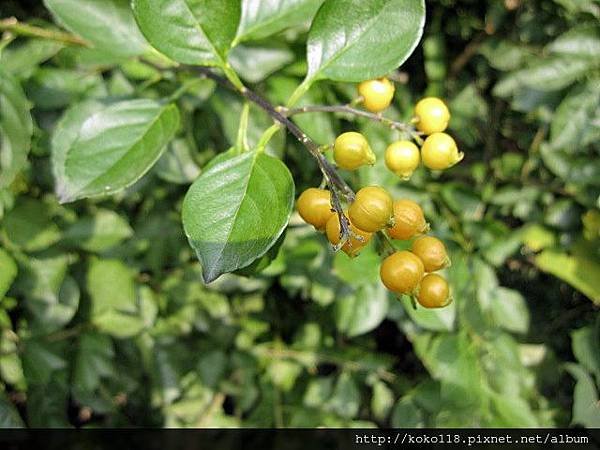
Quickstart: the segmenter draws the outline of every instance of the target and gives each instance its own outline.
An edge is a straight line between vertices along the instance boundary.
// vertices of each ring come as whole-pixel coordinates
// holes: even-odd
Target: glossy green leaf
[[[57,194],[62,202],[69,202],[81,198],[112,194],[131,185],[147,172],[162,154],[167,144],[174,135],[179,125],[179,113],[175,105],[140,99],[115,103],[98,109],[97,106],[76,106],[75,110],[67,112],[53,139],[53,160]],[[84,111],[95,111],[92,115],[83,117]]]
[[[292,178],[286,166],[279,160],[258,152],[247,152],[237,156],[224,160],[203,173],[191,187],[184,200],[182,215],[185,232],[202,265],[204,281],[208,283],[214,280],[224,273],[245,267],[266,253],[277,240],[286,226],[290,216],[294,199],[294,187]]]
[[[18,272],[17,265],[8,253],[4,249],[0,248],[0,300],[2,299],[12,284]]]
[[[412,53],[421,37],[425,18],[425,6],[423,0],[374,0],[367,2],[359,0],[327,0],[319,10],[313,21],[309,34],[307,45],[308,72],[306,80],[327,79],[342,81],[360,81],[385,75],[400,66]]]
[[[58,21],[68,29],[77,34],[93,45],[97,49],[111,55],[127,57],[141,55],[149,50],[149,46],[139,31],[130,9],[128,0],[44,0],[44,3]]]
[[[337,327],[340,331],[350,337],[357,336],[368,332],[377,327],[383,320],[387,313],[389,300],[386,290],[381,283],[374,284],[366,284],[347,296],[340,294],[336,300],[334,314]]]
[[[27,162],[27,156],[30,150],[33,130],[33,122],[29,111],[30,106],[21,87],[16,79],[11,75],[7,73],[0,66],[0,189],[11,184],[15,177],[23,168]]]
[[[279,32],[287,28],[293,27],[310,21],[324,0],[242,0],[241,12],[241,16],[237,32],[236,43],[251,40],[263,39]]]
[[[240,15],[240,0],[133,0],[132,5],[135,17],[142,32],[151,44],[158,50],[170,58],[181,63],[200,65],[225,65],[226,58],[232,42],[235,37]]]

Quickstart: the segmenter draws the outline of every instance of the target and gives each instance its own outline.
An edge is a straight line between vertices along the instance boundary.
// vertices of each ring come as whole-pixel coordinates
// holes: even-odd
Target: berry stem
[[[395,121],[380,114],[373,113],[353,107],[354,102],[350,104],[342,105],[311,105],[295,108],[287,109],[283,109],[284,114],[289,117],[298,114],[317,112],[327,112],[349,114],[366,118],[373,121],[381,123],[394,130],[398,130],[409,134],[416,140],[422,142],[421,137],[422,133],[416,131],[413,125],[398,121]]]

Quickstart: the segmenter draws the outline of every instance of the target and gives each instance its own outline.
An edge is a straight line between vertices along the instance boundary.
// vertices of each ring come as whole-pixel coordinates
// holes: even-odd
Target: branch
[[[351,232],[348,219],[343,212],[342,204],[337,194],[338,190],[350,203],[354,200],[355,195],[352,189],[340,176],[333,165],[329,162],[321,152],[321,148],[293,122],[279,111],[284,108],[277,108],[261,96],[245,87],[237,88],[227,79],[219,75],[209,68],[198,66],[185,66],[186,68],[199,73],[203,76],[213,80],[223,87],[237,92],[245,98],[258,106],[262,109],[277,122],[288,130],[299,142],[303,144],[316,160],[323,175],[330,189],[332,197],[332,205],[340,220],[341,237],[340,242],[337,247],[341,248],[350,236]]]
[[[326,112],[352,114],[353,115],[366,118],[373,121],[381,123],[393,129],[408,133],[416,140],[420,141],[422,133],[416,131],[414,127],[410,124],[393,120],[378,114],[355,108],[349,105],[335,105],[331,106],[327,105],[311,105],[297,108],[283,110],[284,114],[289,117],[298,114],[317,112]]]
[[[72,34],[30,25],[19,22],[15,17],[8,18],[0,20],[0,31],[6,31],[11,33],[17,35],[46,39],[55,41],[70,45],[90,47],[90,44],[82,39]]]

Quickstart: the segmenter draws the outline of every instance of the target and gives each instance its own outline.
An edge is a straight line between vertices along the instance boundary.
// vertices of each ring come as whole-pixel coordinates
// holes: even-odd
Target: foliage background
[[[478,1],[428,1],[424,38],[409,60],[399,69],[391,117],[409,120],[415,101],[427,94],[446,98],[453,114],[450,130],[467,156],[463,163],[439,176],[419,170],[409,183],[400,183],[382,165],[381,154],[395,134],[381,125],[352,117],[318,113],[297,117],[297,122],[317,143],[330,143],[340,130],[361,129],[379,155],[378,165],[347,177],[354,186],[381,183],[395,194],[420,201],[436,235],[447,241],[454,264],[446,271],[454,290],[455,304],[441,311],[412,310],[407,299],[394,300],[377,281],[377,254],[370,248],[354,260],[332,254],[324,238],[293,216],[277,255],[266,269],[249,277],[229,273],[206,287],[201,281],[199,265],[184,236],[180,220],[182,200],[189,186],[211,158],[235,144],[243,104],[237,96],[185,71],[159,71],[111,43],[102,49],[86,49],[32,37],[6,41],[0,58],[1,76],[18,81],[31,107],[32,122],[19,125],[34,132],[28,164],[0,194],[0,425],[5,426],[373,426],[599,426],[598,389],[600,382],[600,146],[600,3],[592,0]],[[58,203],[50,161],[53,135],[64,112],[85,100],[107,98],[167,98],[183,86],[189,88],[176,99],[183,119],[180,131],[151,172],[127,190],[108,197],[63,204]],[[277,39],[253,40],[234,55],[234,66],[244,80],[276,104],[283,104],[305,73],[306,23],[277,34]],[[297,192],[321,182],[315,162],[299,144],[279,132],[269,144],[269,152],[281,156],[293,173]],[[44,27],[53,27],[53,15],[39,2],[7,0],[0,7],[0,19],[11,16]],[[307,95],[306,103],[342,104],[354,97],[353,83],[317,83]],[[253,146],[271,120],[260,111],[251,107],[247,141]],[[7,122],[0,126],[1,137],[16,127]]]

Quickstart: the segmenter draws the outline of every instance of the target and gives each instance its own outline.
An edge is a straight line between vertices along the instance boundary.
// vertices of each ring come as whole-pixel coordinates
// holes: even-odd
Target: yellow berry
[[[424,273],[424,268],[421,260],[409,251],[397,251],[383,260],[380,269],[380,276],[383,283],[387,289],[398,294],[409,294],[414,291],[423,277]]]
[[[414,254],[420,258],[423,263],[426,272],[434,272],[443,268],[449,264],[449,258],[445,247],[442,241],[432,236],[422,236],[413,242],[411,250]]]
[[[365,232],[357,228],[350,222],[350,227],[351,235],[347,242],[343,245],[342,250],[347,254],[352,257],[357,255],[363,247],[367,245],[371,237],[371,233]],[[328,239],[331,244],[336,245],[340,242],[340,235],[341,229],[338,214],[333,214],[326,223],[326,234]]]
[[[297,210],[304,221],[312,225],[318,230],[323,231],[329,218],[334,214],[331,205],[331,193],[327,190],[315,188],[309,188],[300,195],[297,201]]]
[[[422,280],[419,286],[417,298],[419,304],[426,308],[440,308],[449,305],[451,301],[448,283],[441,275],[431,273],[433,274],[427,274]]]
[[[388,146],[385,153],[385,162],[388,169],[404,179],[408,179],[420,163],[420,153],[418,147],[413,142],[404,140],[406,141],[396,141]]]
[[[358,93],[363,99],[363,107],[369,111],[377,113],[386,109],[390,104],[393,98],[395,89],[394,85],[386,78],[381,78],[379,79],[369,80],[361,82],[358,86]]]
[[[356,227],[367,232],[375,232],[385,227],[391,220],[393,213],[393,200],[386,190],[377,186],[369,186],[359,190],[356,195],[354,202],[349,206],[349,218]]]
[[[441,99],[434,97],[427,97],[418,102],[415,107],[415,114],[417,121],[416,125],[418,130],[428,135],[434,133],[443,131],[447,128],[450,117],[450,113],[445,103]]]
[[[339,167],[349,170],[354,170],[364,165],[372,165],[376,162],[376,157],[369,146],[368,142],[362,134],[355,132],[346,132],[337,137],[334,144],[334,160]]]
[[[421,158],[425,166],[434,170],[443,170],[453,166],[460,161],[461,161],[464,155],[458,149],[456,143],[452,137],[445,133],[440,133],[431,134],[425,141],[421,149]]]
[[[388,233],[393,239],[408,240],[427,231],[429,226],[425,219],[422,209],[416,202],[406,199],[402,199],[394,202],[393,209],[394,213],[394,226],[388,229]]]

